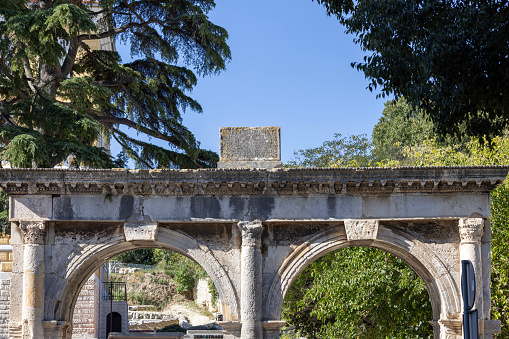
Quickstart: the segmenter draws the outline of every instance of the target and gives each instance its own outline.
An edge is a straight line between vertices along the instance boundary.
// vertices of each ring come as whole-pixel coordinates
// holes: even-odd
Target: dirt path
[[[202,314],[184,304],[174,304],[165,308],[165,312],[171,313],[174,316],[182,315],[186,317],[191,325],[194,326],[202,325],[210,323],[214,321],[213,317],[209,317]]]

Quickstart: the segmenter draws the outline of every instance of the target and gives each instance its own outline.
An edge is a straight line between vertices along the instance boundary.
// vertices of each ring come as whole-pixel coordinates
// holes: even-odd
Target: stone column
[[[479,320],[487,319],[486,315],[483,312],[483,277],[482,266],[481,243],[481,239],[484,233],[485,220],[481,218],[467,218],[459,220],[460,234],[460,260],[470,260],[474,268],[475,274],[476,291],[474,309],[478,309],[478,314]],[[479,321],[479,334],[480,338],[484,338],[484,321]]]
[[[241,323],[242,321],[241,336],[242,339],[259,339],[263,338],[263,334],[261,321],[262,317],[262,275],[261,236],[263,228],[261,221],[255,221],[251,222],[239,222],[238,226],[242,234],[241,263]]]
[[[466,218],[464,219],[460,219],[459,223],[460,229],[460,260],[470,260],[473,265],[475,273],[476,291],[474,309],[478,309],[479,319],[483,319],[483,291],[481,245],[481,241],[484,231],[484,219],[480,218]]]
[[[44,240],[46,233],[46,229],[44,221],[21,221],[19,225],[23,236],[23,289],[22,312],[22,328],[23,338],[44,338],[44,329],[43,325],[44,313],[44,293],[45,265]]]

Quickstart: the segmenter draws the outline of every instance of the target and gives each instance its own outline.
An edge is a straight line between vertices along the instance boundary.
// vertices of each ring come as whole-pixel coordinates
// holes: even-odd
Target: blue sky
[[[211,21],[227,29],[230,37],[228,43],[232,51],[232,60],[227,66],[227,70],[217,75],[199,79],[197,86],[191,95],[203,106],[203,115],[188,111],[184,115],[184,124],[193,132],[203,148],[219,152],[219,128],[235,126],[281,126],[282,162],[290,161],[295,150],[319,146],[338,132],[343,135],[370,134],[381,115],[386,99],[376,99],[376,94],[366,89],[368,83],[363,74],[350,66],[351,61],[361,61],[364,55],[359,46],[354,44],[352,35],[347,35],[334,17],[328,17],[323,7],[310,0],[216,0],[216,7],[209,15]],[[125,48],[117,46],[120,53],[124,54]],[[127,55],[123,55],[123,60],[128,59]]]

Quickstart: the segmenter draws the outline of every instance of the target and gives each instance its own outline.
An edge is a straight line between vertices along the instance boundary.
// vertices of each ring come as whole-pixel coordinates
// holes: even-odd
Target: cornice
[[[382,195],[397,193],[431,193],[435,194],[460,192],[487,193],[499,186],[505,179],[509,171],[509,166],[484,166],[480,167],[411,167],[389,168],[306,168],[263,170],[211,169],[189,170],[127,170],[123,169],[97,170],[25,169],[0,169],[0,187],[12,195],[82,194],[141,195],[255,195],[259,194],[286,195],[329,194]]]

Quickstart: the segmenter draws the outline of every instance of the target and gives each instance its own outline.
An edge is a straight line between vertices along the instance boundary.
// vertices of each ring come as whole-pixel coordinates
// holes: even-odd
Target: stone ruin
[[[218,169],[184,170],[92,170],[0,169],[0,185],[10,196],[10,219],[12,227],[13,264],[11,282],[11,299],[9,334],[11,338],[70,338],[74,306],[80,290],[91,273],[110,258],[124,251],[140,248],[162,248],[181,253],[193,259],[205,269],[214,282],[219,294],[224,338],[276,339],[284,323],[280,318],[283,299],[293,281],[313,261],[331,251],[350,246],[372,246],[396,255],[413,268],[426,284],[432,305],[434,336],[438,339],[462,339],[462,313],[460,283],[460,260],[469,259],[475,267],[477,288],[474,308],[479,311],[479,338],[491,338],[500,331],[500,321],[490,320],[490,192],[503,182],[508,172],[508,167],[338,168],[280,168],[279,128],[230,128],[221,130],[221,161]]]

